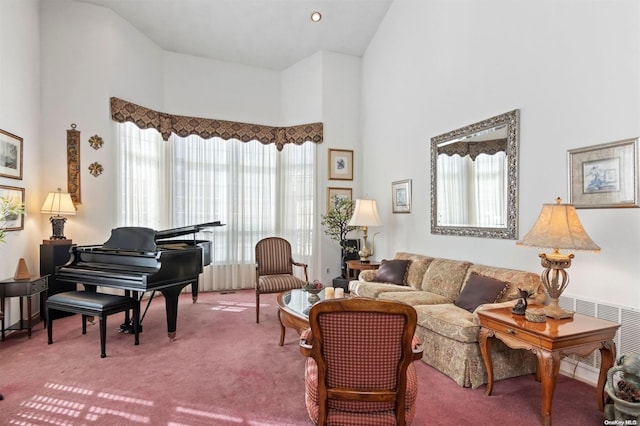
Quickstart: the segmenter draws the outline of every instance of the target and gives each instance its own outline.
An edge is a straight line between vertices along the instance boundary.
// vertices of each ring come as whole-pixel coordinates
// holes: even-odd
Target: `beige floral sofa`
[[[476,314],[479,310],[514,305],[520,296],[519,289],[529,292],[528,303],[544,303],[545,291],[539,275],[529,272],[475,264],[465,261],[437,258],[399,251],[393,259],[409,260],[402,284],[394,284],[386,282],[373,282],[383,274],[373,270],[360,271],[359,278],[348,283],[350,292],[358,296],[405,302],[413,306],[418,314],[418,326],[415,332],[424,344],[423,361],[451,378],[460,386],[476,388],[488,381],[478,342],[480,328]],[[536,369],[536,359],[534,355],[524,350],[511,349],[497,340],[491,348],[495,380],[533,373]],[[501,281],[505,287],[492,303],[483,303],[471,312],[456,305],[454,301],[460,304],[461,293],[473,275]]]

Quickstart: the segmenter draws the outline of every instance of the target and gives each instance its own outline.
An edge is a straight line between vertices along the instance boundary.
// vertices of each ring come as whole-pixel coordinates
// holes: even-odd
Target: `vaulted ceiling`
[[[325,50],[358,56],[363,54],[393,0],[76,0],[109,8],[139,30],[164,50],[185,54],[277,70],[282,70],[321,50]],[[323,18],[318,22],[312,22],[311,14],[316,11],[320,12]]]

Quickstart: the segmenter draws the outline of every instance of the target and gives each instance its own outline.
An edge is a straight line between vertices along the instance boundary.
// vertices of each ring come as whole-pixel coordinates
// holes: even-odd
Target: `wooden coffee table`
[[[497,338],[511,348],[529,350],[535,354],[538,360],[537,377],[542,383],[542,419],[545,426],[551,425],[551,415],[552,401],[560,366],[561,359],[570,354],[586,356],[596,349],[601,351],[601,364],[597,388],[597,400],[600,411],[604,410],[605,398],[604,387],[608,370],[612,367],[616,356],[616,348],[613,340],[620,324],[576,313],[573,319],[564,319],[558,320],[549,318],[543,323],[528,322],[523,316],[511,314],[511,308],[501,308],[478,312],[481,328],[479,342],[488,377],[486,394],[491,395],[493,384],[493,368],[491,356],[492,338]]]
[[[299,335],[309,327],[308,316],[309,311],[312,305],[308,300],[309,293],[299,289],[283,292],[277,295],[278,312],[278,316],[281,326],[280,346],[283,346],[285,335],[285,327],[295,328]],[[320,300],[324,300],[324,290],[318,294]]]

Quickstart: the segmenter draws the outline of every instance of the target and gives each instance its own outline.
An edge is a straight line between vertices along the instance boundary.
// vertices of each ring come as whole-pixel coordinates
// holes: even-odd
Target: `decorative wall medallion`
[[[104,170],[102,165],[96,162],[93,163],[88,166],[90,173],[90,174],[96,177],[102,174]]]
[[[89,138],[89,142],[90,146],[96,150],[100,149],[101,148],[103,144],[103,140],[100,136],[96,135],[93,136]]]
[[[76,124],[73,123],[70,130],[67,130],[67,163],[68,191],[75,205],[76,204],[80,204],[80,154],[80,131],[76,130]]]

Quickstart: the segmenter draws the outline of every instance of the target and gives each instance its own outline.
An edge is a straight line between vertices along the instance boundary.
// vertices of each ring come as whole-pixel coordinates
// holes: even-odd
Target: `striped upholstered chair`
[[[260,294],[277,293],[298,288],[302,288],[308,280],[307,265],[303,263],[295,262],[292,257],[292,252],[290,243],[285,239],[277,237],[269,237],[259,241],[256,245],[255,250],[256,272],[256,322],[259,323]],[[305,280],[304,281],[293,275],[293,266],[303,268]]]
[[[416,309],[403,303],[362,298],[328,300],[316,303],[311,309],[309,316],[310,329],[302,333],[300,344],[301,353],[308,357],[305,367],[305,401],[310,420],[319,425],[407,425],[412,422],[416,411],[417,377],[413,361],[421,359],[422,349],[418,339],[414,335],[417,318]]]

